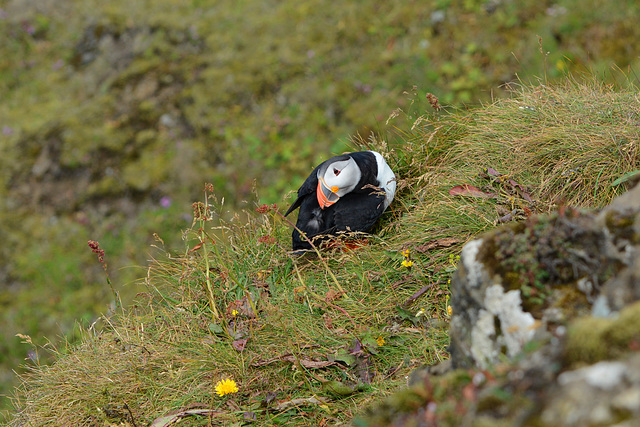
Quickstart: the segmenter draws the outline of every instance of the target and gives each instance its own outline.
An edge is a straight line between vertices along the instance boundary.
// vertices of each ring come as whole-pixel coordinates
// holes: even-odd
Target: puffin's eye
[[[333,170],[334,175],[337,176],[339,175],[341,171],[335,168]]]

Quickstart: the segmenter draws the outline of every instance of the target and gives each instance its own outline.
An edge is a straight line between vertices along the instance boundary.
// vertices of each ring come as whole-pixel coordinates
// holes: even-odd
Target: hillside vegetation
[[[0,240],[0,412],[10,404],[6,398],[23,361],[35,357],[15,334],[29,335],[36,345],[73,343],[101,314],[115,310],[114,294],[104,283],[103,271],[85,242],[97,239],[108,254],[110,278],[126,305],[144,289],[137,279],[144,276],[154,233],[163,239],[170,254],[182,247],[181,231],[192,226],[191,202],[202,199],[202,183],[210,182],[223,205],[216,210],[227,222],[242,209],[252,210],[255,204],[289,203],[289,194],[319,161],[350,148],[350,139],[387,140],[399,121],[386,122],[390,112],[399,107],[410,114],[421,113],[411,102],[433,92],[448,109],[506,97],[509,82],[552,82],[570,72],[589,70],[606,82],[637,81],[640,8],[636,1],[602,2],[598,0],[518,1],[352,1],[340,3],[315,0],[299,1],[230,0],[180,2],[171,0],[141,1],[6,0],[0,4]],[[398,157],[398,166],[407,177],[409,158]],[[39,364],[50,360],[47,352],[40,354]],[[610,72],[617,65],[624,73]]]
[[[159,251],[152,262],[136,303],[100,320],[101,326],[82,331],[82,343],[65,351],[33,347],[33,352],[56,352],[57,363],[47,366],[32,365],[15,403],[20,412],[12,425],[146,425],[163,426],[180,419],[182,425],[232,425],[255,422],[259,425],[333,425],[347,422],[365,406],[404,386],[414,367],[446,360],[447,328],[450,307],[448,284],[462,243],[497,224],[565,206],[598,207],[625,191],[627,176],[640,168],[640,99],[637,88],[567,80],[561,85],[517,86],[512,97],[466,112],[442,113],[436,98],[413,97],[410,108],[397,112],[391,120],[396,130],[386,139],[357,140],[358,148],[374,148],[384,153],[399,177],[399,194],[368,243],[355,248],[344,240],[327,249],[298,258],[289,253],[291,224],[281,216],[284,206],[261,204],[227,219],[220,212],[223,206],[206,185],[202,201],[194,204],[194,224],[184,235],[185,247],[180,255]],[[237,388],[219,388],[222,380],[233,380]]]

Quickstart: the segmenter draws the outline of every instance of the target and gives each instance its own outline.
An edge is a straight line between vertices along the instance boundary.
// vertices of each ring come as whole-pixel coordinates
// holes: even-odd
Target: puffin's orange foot
[[[331,240],[324,243],[323,247],[327,249],[338,249],[346,252],[359,249],[367,246],[369,242],[368,238],[358,238],[360,239],[340,240]]]

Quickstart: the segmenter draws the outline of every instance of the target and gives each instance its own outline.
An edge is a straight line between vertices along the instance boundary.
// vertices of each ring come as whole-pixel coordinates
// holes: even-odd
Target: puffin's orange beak
[[[317,197],[319,205],[323,209],[327,207],[332,205],[338,201],[340,197],[335,193],[340,189],[336,186],[328,187],[321,176],[318,180],[317,192]]]

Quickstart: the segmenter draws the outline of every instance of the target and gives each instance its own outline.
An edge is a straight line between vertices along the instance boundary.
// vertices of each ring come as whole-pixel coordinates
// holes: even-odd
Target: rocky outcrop
[[[530,217],[525,221],[504,226],[467,243],[462,250],[460,266],[452,283],[451,369],[440,375],[433,374],[433,369],[420,371],[411,378],[410,387],[356,421],[358,425],[439,425],[628,426],[640,424],[640,190],[640,184],[599,212],[587,212],[564,208],[551,215]]]
[[[452,305],[455,309],[451,322],[451,355],[454,368],[476,366],[485,368],[499,361],[502,356],[512,358],[520,353],[529,341],[563,336],[567,321],[580,316],[613,317],[625,306],[640,298],[640,185],[616,200],[600,213],[582,212],[571,209],[563,209],[549,216],[532,217],[522,222],[503,227],[466,244],[462,251],[461,264],[452,287]]]

